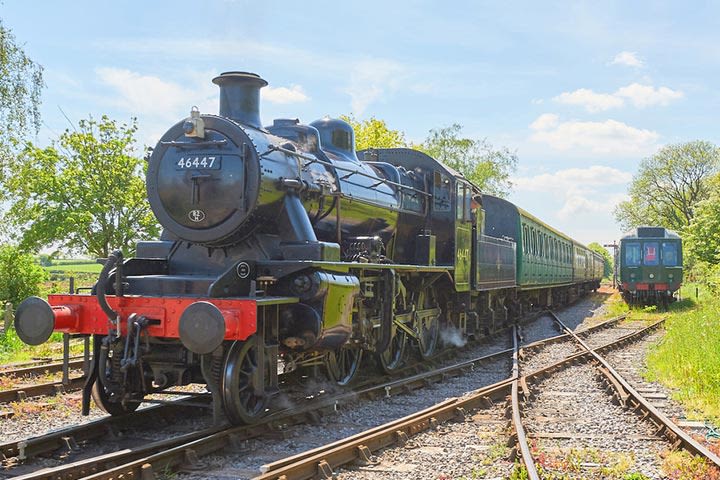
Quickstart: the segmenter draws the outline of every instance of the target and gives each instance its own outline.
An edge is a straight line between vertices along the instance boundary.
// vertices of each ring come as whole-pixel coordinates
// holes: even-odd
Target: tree
[[[613,259],[608,250],[598,243],[597,242],[593,242],[588,245],[589,249],[593,251],[602,255],[604,264],[603,273],[603,278],[608,278],[612,275],[613,271]]]
[[[47,279],[47,273],[40,265],[36,264],[32,256],[21,252],[17,247],[11,246],[0,246],[0,306],[7,302],[12,303],[16,308],[22,300],[30,296],[39,294],[41,283]]]
[[[484,192],[503,197],[507,195],[511,187],[510,175],[516,168],[518,159],[516,154],[505,147],[495,148],[484,139],[478,140],[461,137],[462,125],[454,124],[448,127],[431,130],[425,142],[414,147],[424,152],[448,166],[460,172]]]
[[[80,121],[77,130],[64,132],[53,146],[42,149],[28,143],[17,160],[10,165],[11,175],[5,184],[12,200],[5,220],[22,232],[21,247],[32,249],[52,245],[100,257],[107,257],[112,249],[118,248],[132,254],[136,240],[157,236],[159,228],[147,202],[144,178],[145,161],[134,155],[134,135],[137,129],[136,122],[119,125],[104,115],[99,122],[92,119]]]
[[[710,195],[708,179],[720,169],[720,148],[707,141],[695,141],[686,143],[665,146],[651,157],[643,160],[629,188],[630,200],[619,203],[614,212],[616,219],[626,230],[643,225],[656,225],[681,231],[692,221],[697,203]]]
[[[700,262],[712,265],[720,265],[720,173],[711,179],[708,183],[711,192],[708,198],[697,203],[695,207],[695,213],[688,227],[684,230],[683,240],[686,262],[693,264]]]
[[[5,27],[0,18],[0,158],[3,162],[0,167],[4,167],[8,162],[10,149],[17,140],[25,138],[27,134],[37,132],[40,125],[40,117],[39,108],[41,91],[43,86],[42,67],[28,58],[9,29]],[[0,173],[5,173],[5,168],[0,168]]]
[[[356,149],[358,151],[370,148],[393,148],[406,146],[405,136],[402,131],[390,129],[384,120],[379,120],[374,117],[363,121],[358,120],[351,116],[342,115],[341,119],[349,123],[352,127],[355,133]]]

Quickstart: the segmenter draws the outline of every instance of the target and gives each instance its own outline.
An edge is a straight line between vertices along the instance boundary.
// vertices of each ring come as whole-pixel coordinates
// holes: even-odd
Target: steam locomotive
[[[43,344],[54,331],[93,337],[93,359],[83,391],[83,414],[89,413],[90,399],[113,416],[131,412],[150,394],[190,383],[206,384],[216,404],[232,423],[252,423],[266,413],[270,401],[282,390],[284,374],[320,365],[337,384],[346,385],[373,360],[382,371],[392,373],[410,361],[421,361],[450,346],[440,338],[443,330],[467,337],[487,334],[511,323],[532,308],[564,303],[599,286],[603,259],[511,203],[483,193],[459,173],[421,152],[404,148],[367,150],[356,154],[353,129],[341,120],[324,118],[307,125],[285,118],[263,128],[259,113],[260,91],[268,82],[249,72],[226,72],[212,80],[220,89],[220,115],[200,114],[197,108],[163,135],[149,159],[146,181],[148,200],[164,230],[159,240],[138,242],[135,258],[124,259],[120,251],[108,256],[92,293],[27,298],[16,310],[15,329],[26,344]]]

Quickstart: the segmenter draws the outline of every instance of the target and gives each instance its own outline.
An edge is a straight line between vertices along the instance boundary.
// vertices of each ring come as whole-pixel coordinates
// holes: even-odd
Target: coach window
[[[643,261],[644,265],[653,266],[659,264],[659,259],[658,242],[646,242],[643,246]]]
[[[662,261],[663,265],[668,266],[677,266],[678,262],[677,249],[677,244],[669,242],[663,242],[662,247]]]
[[[534,256],[534,249],[535,251],[534,244],[535,240],[534,235],[534,231],[531,226],[530,228],[529,226],[529,253]]]
[[[639,266],[641,263],[641,249],[639,243],[627,243],[625,246],[625,264],[628,266]]]

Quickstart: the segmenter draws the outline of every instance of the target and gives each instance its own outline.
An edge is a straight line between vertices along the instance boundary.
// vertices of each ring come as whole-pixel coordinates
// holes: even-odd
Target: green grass
[[[40,297],[46,298],[50,294],[64,294],[69,292],[70,277],[74,278],[76,287],[91,287],[96,281],[102,266],[92,260],[74,259],[55,260],[52,266],[44,267],[49,273],[49,279],[41,287]],[[0,364],[22,361],[36,357],[60,356],[62,352],[62,334],[55,332],[49,341],[41,345],[34,347],[25,345],[17,336],[12,326],[7,332],[0,333]],[[73,346],[73,351],[77,351],[80,346]]]
[[[660,381],[676,390],[674,397],[686,405],[691,412],[701,417],[710,417],[716,422],[720,421],[720,301],[716,292],[712,292],[705,287],[699,286],[699,298],[695,299],[696,283],[683,287],[683,300],[673,304],[666,322],[666,334],[658,345],[653,348],[648,356],[648,379]]]

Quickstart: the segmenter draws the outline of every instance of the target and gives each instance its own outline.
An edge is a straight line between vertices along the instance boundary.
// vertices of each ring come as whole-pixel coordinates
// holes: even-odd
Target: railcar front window
[[[641,249],[639,243],[627,243],[625,249],[625,262],[627,266],[639,266],[641,263]]]
[[[659,259],[658,242],[648,242],[643,244],[644,256],[644,264],[650,266],[659,265]]]
[[[664,242],[662,248],[662,261],[663,265],[668,266],[677,266],[678,262],[677,249],[676,243]]]

